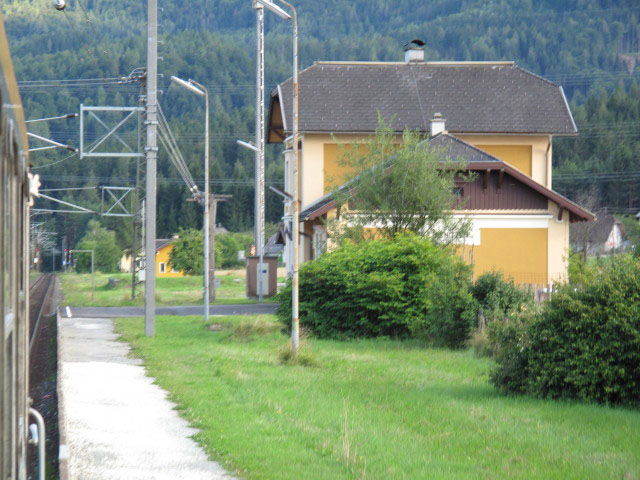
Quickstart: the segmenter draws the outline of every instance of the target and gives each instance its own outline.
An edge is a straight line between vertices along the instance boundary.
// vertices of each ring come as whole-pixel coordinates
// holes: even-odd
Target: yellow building
[[[171,268],[169,264],[170,254],[173,247],[173,240],[169,239],[156,239],[156,276],[160,278],[181,277],[187,276],[182,272]]]
[[[335,209],[330,192],[339,185],[344,174],[339,164],[340,145],[358,143],[374,133],[380,116],[390,123],[401,141],[402,131],[408,129],[428,134],[478,174],[474,183],[464,186],[465,210],[456,213],[473,219],[473,232],[461,248],[461,253],[473,266],[475,276],[489,270],[500,270],[519,283],[544,284],[566,281],[570,222],[593,220],[591,214],[552,190],[552,140],[554,136],[576,136],[577,131],[562,88],[509,62],[425,62],[422,47],[408,44],[405,62],[317,62],[299,74],[299,126],[300,138],[299,193],[302,212],[300,216],[300,263],[315,258],[326,248],[327,234],[322,223]],[[271,92],[268,140],[272,143],[285,142],[285,189],[292,192],[292,84],[290,78]],[[285,209],[284,224],[291,221],[291,208],[289,204]]]

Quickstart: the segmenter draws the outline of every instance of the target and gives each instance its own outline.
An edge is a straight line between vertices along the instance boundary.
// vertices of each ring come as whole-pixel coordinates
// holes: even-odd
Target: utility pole
[[[139,280],[136,278],[137,268],[136,264],[138,256],[138,239],[141,216],[140,173],[141,175],[141,159],[139,156],[136,160],[136,184],[134,198],[133,235],[131,258],[132,258],[132,270],[131,299],[135,301],[136,291],[136,286]],[[141,112],[138,112],[138,118],[137,149],[140,153],[142,149],[142,117]],[[141,84],[141,89],[139,97],[139,106],[143,107],[144,98]]]
[[[209,250],[210,268],[209,272],[210,298],[211,302],[215,301],[216,296],[215,277],[215,244],[217,213],[217,206],[218,202],[223,202],[233,197],[230,195],[210,194],[209,197],[209,244],[208,246]]]
[[[256,138],[255,145],[257,149],[255,153],[255,243],[259,260],[258,268],[259,272],[257,276],[258,297],[260,304],[263,300],[263,263],[265,239],[264,235],[265,213],[265,190],[264,186],[265,166],[264,103],[265,82],[264,69],[264,8],[262,4],[254,2],[257,18],[257,44],[256,67],[256,120],[255,124],[256,132]]]
[[[156,269],[155,262],[156,220],[156,190],[157,156],[158,149],[157,144],[157,75],[158,13],[157,0],[148,0],[147,51],[147,69],[146,127],[147,139],[145,151],[146,161],[146,228],[145,249],[146,253],[145,266],[145,336],[155,336],[155,291]]]

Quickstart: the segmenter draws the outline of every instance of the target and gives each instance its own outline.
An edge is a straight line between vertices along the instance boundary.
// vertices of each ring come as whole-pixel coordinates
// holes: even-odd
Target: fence
[[[518,288],[523,291],[532,292],[534,300],[538,303],[541,303],[550,299],[554,295],[558,292],[559,288],[558,284],[517,284]]]

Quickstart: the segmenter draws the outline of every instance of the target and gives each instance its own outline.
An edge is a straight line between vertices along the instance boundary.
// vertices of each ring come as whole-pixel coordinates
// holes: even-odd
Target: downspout
[[[546,151],[546,161],[547,165],[546,176],[546,184],[547,188],[552,189],[552,159],[550,158],[550,154],[552,143],[552,137],[550,134],[548,137],[548,145]]]

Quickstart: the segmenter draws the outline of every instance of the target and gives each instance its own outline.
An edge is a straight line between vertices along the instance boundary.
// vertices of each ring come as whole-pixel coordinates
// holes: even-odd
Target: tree
[[[173,243],[173,247],[170,253],[169,265],[172,268],[190,275],[203,275],[203,236],[202,232],[194,229],[180,229],[178,239]]]
[[[591,233],[597,224],[597,221],[590,221],[588,222],[582,222],[572,225],[571,230],[572,242],[577,246],[576,251],[582,253],[582,263],[586,264],[587,258],[587,254],[589,250],[589,241]],[[606,216],[606,212],[599,208],[599,204],[598,191],[596,187],[592,185],[588,190],[584,190],[577,195],[576,202],[586,209],[596,214],[597,219],[601,216]]]
[[[98,220],[90,220],[85,234],[75,247],[75,250],[94,250],[94,269],[109,273],[117,271],[120,257],[121,251],[116,242],[116,237],[115,232],[108,230],[102,226]],[[91,258],[89,253],[75,255],[77,260],[76,269],[79,272],[85,272],[90,271],[91,265]]]
[[[451,244],[467,236],[470,226],[469,220],[455,216],[453,208],[460,201],[456,191],[456,178],[464,178],[468,182],[469,176],[461,173],[465,166],[448,160],[443,151],[429,145],[421,135],[416,132],[405,131],[402,136],[402,144],[397,144],[397,135],[381,120],[376,133],[365,143],[355,144],[342,149],[341,163],[344,169],[350,172],[347,182],[334,193],[339,212],[347,207],[345,218],[337,218],[330,227],[334,239],[348,238],[356,241],[378,236],[392,238],[401,233],[412,233],[427,236],[436,244]]]

